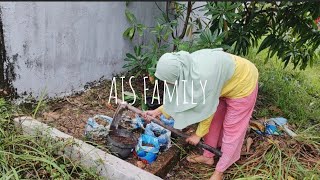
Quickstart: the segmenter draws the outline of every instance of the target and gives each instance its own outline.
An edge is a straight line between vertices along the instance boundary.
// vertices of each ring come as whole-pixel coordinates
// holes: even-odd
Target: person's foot
[[[210,176],[210,180],[222,180],[223,178],[223,173],[221,172],[215,171],[211,177]]]
[[[214,161],[214,159],[209,157],[206,157],[202,155],[191,155],[186,158],[188,162],[195,163],[200,163],[209,165],[213,165]]]

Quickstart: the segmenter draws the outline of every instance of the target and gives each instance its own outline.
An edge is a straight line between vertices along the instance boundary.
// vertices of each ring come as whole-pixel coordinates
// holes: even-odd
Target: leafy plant
[[[124,93],[124,100],[127,102],[132,103],[136,98],[136,102],[135,103],[141,100],[141,98],[137,95],[133,93],[126,91]]]
[[[36,118],[37,114],[42,107],[45,107],[46,103],[45,104],[44,98],[46,94],[46,89],[42,91],[40,97],[40,98],[35,109],[34,109],[32,117],[35,118]]]
[[[201,31],[202,26],[200,17],[194,18],[191,17],[192,9],[194,2],[188,1],[187,4],[176,2],[175,1],[168,3],[165,10],[161,9],[155,1],[155,3],[160,11],[162,15],[155,19],[155,27],[148,27],[138,22],[135,16],[127,8],[125,12],[127,19],[131,26],[122,34],[126,37],[132,40],[137,31],[140,37],[146,34],[152,38],[147,42],[143,42],[139,44],[134,47],[134,54],[127,53],[125,59],[126,63],[124,67],[131,71],[137,72],[139,73],[143,72],[147,72],[151,78],[153,77],[158,59],[171,48],[174,50],[181,50],[184,43],[182,41],[187,34],[190,38],[193,34],[195,29],[197,31]],[[191,45],[191,46],[185,50],[196,49]],[[180,31],[181,24],[178,22],[182,23],[182,28]]]
[[[132,40],[136,33],[134,32],[138,32],[139,36],[143,36],[146,32],[147,34],[152,37],[148,43],[142,43],[134,46],[134,54],[127,53],[125,59],[126,63],[123,67],[138,74],[147,72],[150,76],[154,76],[155,68],[158,60],[161,55],[168,51],[170,44],[169,38],[174,31],[174,29],[177,25],[177,20],[169,20],[165,13],[161,13],[163,15],[156,19],[155,27],[146,27],[145,25],[138,23],[136,17],[127,9],[125,13],[128,21],[131,25],[131,27],[127,28],[123,35],[128,38]],[[144,32],[147,28],[148,31]]]
[[[209,29],[205,29],[200,35],[196,45],[199,48],[197,49],[208,48],[213,48],[222,47],[227,50],[228,49],[230,49],[230,47],[222,44],[223,39],[224,37],[224,33],[219,34],[219,31],[217,30],[212,33]]]
[[[205,15],[207,16],[211,15],[212,17],[212,26],[210,26],[214,29],[217,29],[221,31],[227,31],[228,29],[235,21],[240,19],[241,17],[240,15],[235,12],[241,5],[241,3],[237,2],[236,3],[230,2],[207,2],[206,6],[204,8],[206,11]]]
[[[16,128],[12,120],[14,112],[19,111],[15,106],[6,101],[2,98],[0,98],[0,171],[0,179],[101,179],[94,170],[81,167],[78,162],[72,162],[68,157],[57,154],[66,146],[71,144],[65,141],[58,141],[47,136],[38,134],[28,135],[21,134],[21,130]]]
[[[126,8],[125,14],[128,21],[132,26],[128,28],[124,31],[123,36],[129,38],[131,40],[132,40],[136,32],[138,32],[139,36],[142,36],[143,34],[143,32],[146,28],[143,24],[139,23],[137,23],[137,20],[135,16],[127,9]]]
[[[143,71],[147,70],[148,68],[147,69],[148,64],[150,64],[147,54],[143,54],[142,51],[142,47],[140,46],[135,46],[134,49],[134,54],[128,53],[126,54],[126,58],[123,60],[127,62],[126,63],[123,67],[123,68],[127,68],[131,70],[133,72],[137,72],[135,73],[140,74],[142,70]]]
[[[320,16],[320,9],[317,2],[261,2],[254,1],[250,2],[237,3],[225,2],[208,2],[204,8],[206,15],[212,15],[210,28],[212,32],[218,31],[226,33],[222,43],[233,47],[233,53],[241,55],[248,55],[248,48],[258,46],[258,40],[264,38],[264,40],[259,46],[258,53],[265,49],[268,49],[268,55],[266,60],[276,56],[284,62],[284,68],[291,62],[295,67],[300,66],[300,69],[305,69],[308,64],[312,65],[317,56],[316,50],[320,44],[320,32],[316,27],[315,19]]]
[[[0,119],[6,119],[10,117],[10,108],[9,106],[3,98],[0,98]]]
[[[145,53],[146,63],[134,63],[139,65],[136,68],[152,76],[158,60],[161,55],[172,48],[173,51],[182,50],[192,52],[199,49],[221,47],[230,52],[239,55],[247,55],[250,47],[258,47],[258,53],[265,49],[269,50],[265,62],[276,56],[284,62],[284,68],[291,62],[295,68],[305,69],[309,63],[310,67],[319,54],[316,50],[320,45],[320,32],[317,27],[315,19],[320,16],[320,9],[316,2],[259,2],[255,1],[247,2],[213,2],[209,1],[205,5],[193,8],[195,2],[180,3],[175,1],[166,2],[166,10],[161,9],[155,2],[162,15],[155,19],[155,27],[148,27],[138,22],[135,16],[127,9],[125,13],[128,20],[131,25],[123,34],[131,40],[137,33],[141,36],[146,33],[151,37],[149,42],[136,45],[141,47]],[[199,15],[195,10],[205,11],[204,16]],[[257,42],[263,38],[262,44]],[[126,67],[131,67],[131,65],[126,65]],[[187,35],[188,40],[184,39]]]

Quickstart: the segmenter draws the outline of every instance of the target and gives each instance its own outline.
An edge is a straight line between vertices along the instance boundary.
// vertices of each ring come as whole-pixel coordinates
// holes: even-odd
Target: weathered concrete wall
[[[123,38],[122,34],[129,25],[125,16],[125,2],[0,2],[3,26],[5,47],[7,59],[6,65],[10,64],[16,76],[12,81],[14,87],[19,95],[32,93],[34,97],[39,96],[45,88],[49,97],[62,96],[77,91],[81,90],[86,83],[98,80],[102,77],[111,78],[113,74],[123,71],[122,66],[125,53],[132,50],[131,43],[127,40]],[[155,16],[160,13],[154,2],[131,2],[128,7],[137,15],[137,19],[141,20],[145,25],[153,25]],[[158,3],[162,7],[165,3]]]

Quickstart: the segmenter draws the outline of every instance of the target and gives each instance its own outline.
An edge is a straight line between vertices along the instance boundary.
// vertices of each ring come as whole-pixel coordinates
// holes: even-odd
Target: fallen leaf
[[[64,127],[60,127],[60,130],[65,133],[68,133],[68,129]]]
[[[250,137],[248,137],[246,141],[246,152],[249,152],[250,150],[250,148],[253,142],[253,139]]]
[[[296,179],[290,176],[288,176],[288,180],[294,180]]]
[[[0,93],[2,93],[4,95],[8,95],[7,91],[3,89],[0,89]]]
[[[277,108],[279,107],[274,106],[270,106],[269,109],[270,110],[276,113],[280,114],[284,113],[280,110],[282,109]]]
[[[45,112],[43,113],[44,119],[48,122],[52,122],[59,119],[60,117],[60,115],[58,113],[54,112]]]
[[[141,161],[137,161],[137,163],[136,163],[138,167],[142,169],[145,168],[146,165]]]
[[[111,110],[115,111],[116,109],[112,107],[113,106],[109,103],[106,103],[107,108],[111,109]]]

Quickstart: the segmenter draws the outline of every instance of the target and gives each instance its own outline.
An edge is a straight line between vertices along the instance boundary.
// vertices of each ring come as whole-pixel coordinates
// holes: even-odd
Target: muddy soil
[[[131,137],[126,137],[114,134],[115,135],[110,135],[110,138],[116,142],[124,144],[134,144],[136,143],[135,139],[134,139]]]

